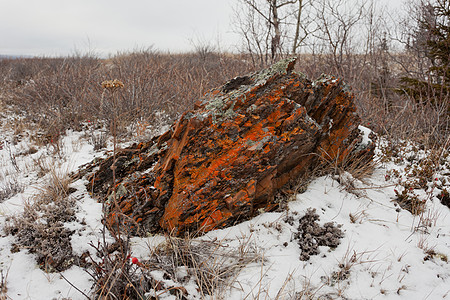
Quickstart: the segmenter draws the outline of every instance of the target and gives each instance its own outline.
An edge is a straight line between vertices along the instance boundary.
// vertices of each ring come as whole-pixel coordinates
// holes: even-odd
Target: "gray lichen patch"
[[[291,57],[289,58],[283,59],[278,62],[274,64],[270,67],[259,72],[254,74],[252,77],[255,82],[257,82],[256,86],[257,85],[264,85],[267,81],[267,80],[271,78],[275,75],[282,75],[287,74],[292,71],[295,65],[297,58],[295,57]]]
[[[154,143],[148,151],[148,156],[149,156],[153,155],[161,150],[161,149],[158,148],[157,143]],[[165,146],[167,147],[167,143]]]
[[[340,79],[334,77],[334,76],[326,74],[321,74],[316,80],[312,82],[312,86],[315,87],[321,85],[327,85],[330,83],[334,84],[338,84],[341,86],[342,92],[350,94],[352,93],[351,88],[350,86]]]
[[[269,135],[265,136],[261,139],[262,140],[256,141],[247,140],[246,144],[249,146],[248,149],[248,150],[253,151],[259,151],[263,149],[268,142],[276,140],[276,137]]]
[[[202,120],[210,116],[212,117],[212,122],[215,124],[221,123],[225,120],[236,117],[236,112],[234,111],[235,103],[240,99],[245,98],[245,96],[250,90],[259,88],[265,85],[269,79],[276,75],[283,75],[292,72],[297,58],[295,57],[292,57],[283,59],[268,68],[252,74],[241,77],[234,78],[223,85],[221,89],[222,94],[212,97],[211,98],[211,93],[207,93],[199,102],[204,106],[204,110],[192,116]],[[253,112],[253,107],[249,107],[247,111],[249,113]],[[305,77],[302,73],[300,76]]]
[[[234,106],[236,99],[239,95],[234,95],[239,91],[232,91],[228,97],[221,96],[213,98],[209,101],[205,107],[208,112],[208,115],[211,115],[213,123],[216,124],[221,122],[227,119],[230,119],[236,116],[236,114],[234,111]]]
[[[114,195],[116,199],[118,199],[122,197],[127,195],[128,194],[128,190],[125,188],[123,184],[120,184],[117,189],[115,194],[113,193],[110,194],[107,199],[107,203],[109,204],[113,203],[114,199]]]
[[[138,162],[139,162],[139,157],[135,157],[130,160],[128,160],[123,163],[123,167],[126,168],[127,168],[131,165],[133,165]]]

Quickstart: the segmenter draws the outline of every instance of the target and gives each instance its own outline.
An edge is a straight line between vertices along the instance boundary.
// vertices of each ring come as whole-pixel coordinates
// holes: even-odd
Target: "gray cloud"
[[[214,45],[219,38],[224,49],[238,43],[238,37],[230,30],[230,16],[232,12],[231,4],[235,1],[213,0],[167,0],[163,1],[149,0],[131,0],[126,2],[114,0],[79,0],[75,1],[57,0],[41,0],[37,1],[21,0],[0,0],[1,11],[0,16],[0,54],[53,55],[61,55],[73,53],[76,49],[80,51],[92,50],[101,54],[111,52],[131,50],[135,48],[154,46],[157,50],[188,51],[192,49],[191,41],[208,40]]]
[[[137,48],[144,48],[152,46],[156,49],[176,52],[193,50],[193,43],[215,46],[220,43],[221,50],[235,50],[239,42],[239,36],[231,31],[231,17],[237,0],[132,0],[128,1],[106,0],[0,0],[0,54],[21,55],[66,55],[78,51],[82,53],[89,51],[102,55],[113,54],[119,51],[130,51]],[[398,6],[401,0],[374,0],[385,4]]]

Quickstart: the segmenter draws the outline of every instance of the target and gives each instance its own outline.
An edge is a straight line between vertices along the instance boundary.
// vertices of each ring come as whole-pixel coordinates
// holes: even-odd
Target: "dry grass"
[[[202,298],[207,295],[219,297],[224,293],[226,289],[232,286],[236,277],[242,268],[253,262],[261,262],[263,257],[247,244],[249,240],[242,240],[243,244],[236,248],[229,248],[221,242],[216,240],[210,241],[197,239],[168,237],[165,244],[155,250],[149,263],[160,269],[166,270],[169,274],[171,278],[176,278],[179,268],[187,268],[187,272],[194,278]]]
[[[450,117],[447,113],[450,103],[440,106],[431,104],[426,101],[419,103],[412,99],[406,96],[392,95],[392,98],[387,100],[371,96],[364,92],[357,92],[357,98],[358,112],[363,120],[363,124],[381,135],[394,142],[405,140],[414,141],[431,148],[444,145],[450,131]]]
[[[348,192],[352,193],[359,197],[361,193],[355,185],[355,181],[362,181],[366,178],[371,175],[378,162],[371,159],[369,160],[365,157],[356,153],[352,152],[347,155],[340,155],[339,153],[333,156],[325,152],[324,151],[320,157],[320,163],[314,172],[315,176],[330,175]]]
[[[330,175],[338,181],[346,191],[354,194],[358,197],[361,196],[362,192],[358,190],[354,183],[356,180],[362,181],[366,178],[371,175],[374,169],[378,165],[378,161],[372,160],[368,160],[363,156],[351,153],[345,156],[339,155],[331,155],[323,151],[321,155],[316,154],[319,159],[319,163],[304,174],[298,177],[295,181],[291,183],[291,186],[279,193],[277,200],[279,204],[280,209],[285,209],[288,202],[296,199],[297,194],[305,192],[310,182],[314,180],[315,178],[326,175]]]
[[[9,269],[8,270],[5,275],[2,269],[0,272],[0,300],[4,300],[11,299],[7,294],[8,290],[7,285],[7,281]]]
[[[131,53],[120,53],[107,60],[88,56],[80,56],[57,58],[0,59],[0,98],[4,105],[12,106],[18,110],[27,112],[27,123],[34,123],[43,130],[41,138],[44,143],[56,141],[66,128],[81,129],[86,121],[108,121],[112,107],[107,103],[102,103],[102,91],[101,82],[108,79],[116,78],[124,83],[125,89],[121,91],[119,105],[114,109],[117,115],[121,134],[132,134],[142,130],[141,124],[169,123],[180,114],[191,108],[197,99],[210,89],[221,85],[231,78],[247,73],[255,69],[247,55],[234,55],[219,53],[164,54],[149,49]],[[387,64],[391,69],[386,76],[380,65],[380,57],[376,54],[347,56],[348,68],[337,68],[330,64],[330,56],[323,54],[301,54],[296,69],[304,73],[310,78],[316,78],[323,73],[332,74],[344,79],[353,89],[359,114],[362,118],[362,124],[391,139],[413,139],[425,144],[442,144],[450,129],[450,124],[448,112],[449,104],[445,101],[438,105],[434,101],[425,99],[419,102],[396,92],[398,88],[398,79],[408,70],[412,70],[416,67],[406,55],[393,55],[388,58]]]
[[[21,183],[17,181],[17,179],[13,177],[14,178],[4,179],[3,185],[0,186],[0,203],[10,198],[19,193],[23,192],[24,188],[22,184]]]
[[[123,53],[106,60],[85,56],[58,58],[0,59],[0,92],[5,103],[27,113],[28,122],[37,124],[43,131],[42,140],[47,143],[51,140],[56,141],[67,128],[80,129],[86,121],[109,120],[112,108],[119,119],[119,127],[123,135],[128,132],[124,129],[131,125],[131,130],[137,130],[136,126],[139,122],[151,124],[162,115],[167,116],[167,123],[191,107],[196,100],[208,90],[224,83],[230,78],[250,71],[252,67],[238,56],[212,53],[201,56],[194,54],[163,54],[149,50],[132,53]],[[102,82],[111,78],[116,78],[124,83],[125,87],[118,95],[120,101],[114,108],[107,102],[102,101]]]
[[[72,232],[64,227],[64,223],[75,220],[75,200],[69,196],[69,187],[70,181],[69,177],[57,173],[56,171],[52,170],[49,175],[49,180],[47,184],[39,188],[37,193],[25,204],[24,211],[21,215],[11,217],[5,231],[14,236],[15,240],[12,251],[15,252],[23,249],[27,249],[32,253],[36,253],[36,258],[40,268],[48,272],[61,271],[70,267],[74,262],[70,240]]]
[[[162,296],[169,294],[174,296],[178,299],[185,299],[189,297],[190,293],[194,293],[203,299],[211,295],[215,299],[222,299],[226,291],[235,284],[236,277],[243,268],[251,263],[261,261],[262,257],[246,245],[236,248],[229,248],[218,240],[210,241],[187,237],[179,238],[166,235],[166,241],[155,248],[149,248],[149,259],[140,261],[130,255],[129,240],[121,240],[123,246],[119,247],[118,243],[106,247],[100,243],[95,248],[100,259],[92,258],[92,266],[89,272],[95,281],[93,293],[96,299],[158,299]],[[196,287],[195,291],[189,290],[186,285],[192,285],[193,281]]]

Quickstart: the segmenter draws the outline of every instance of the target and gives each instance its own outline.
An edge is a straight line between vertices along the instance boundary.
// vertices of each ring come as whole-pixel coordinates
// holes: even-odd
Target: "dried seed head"
[[[116,79],[112,80],[107,80],[102,82],[102,87],[105,89],[112,90],[112,91],[123,88],[124,86],[123,82],[120,81]]]

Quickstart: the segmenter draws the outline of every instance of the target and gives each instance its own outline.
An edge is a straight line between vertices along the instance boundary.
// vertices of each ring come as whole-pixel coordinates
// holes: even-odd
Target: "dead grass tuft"
[[[9,269],[8,270],[5,275],[3,271],[4,270],[0,270],[0,300],[4,300],[11,299],[7,294],[8,290],[7,285],[7,281]]]
[[[165,242],[154,248],[150,248],[150,258],[145,260],[139,260],[131,255],[128,241],[122,241],[121,251],[117,244],[105,247],[100,244],[95,246],[100,260],[94,258],[90,272],[95,281],[94,292],[96,299],[158,299],[164,295],[170,294],[179,299],[188,299],[190,295],[203,298],[210,296],[221,298],[227,289],[233,285],[239,271],[250,263],[262,260],[258,254],[245,245],[236,249],[230,248],[216,240],[210,241],[192,238],[188,236],[181,238],[173,237],[168,235]],[[195,282],[196,289],[192,290],[186,286]]]
[[[247,245],[242,245],[236,249],[229,249],[218,240],[209,241],[197,239],[168,237],[165,244],[154,252],[154,260],[150,260],[149,263],[168,272],[171,278],[176,278],[180,268],[185,269],[195,281],[203,298],[205,295],[217,296],[224,292],[224,288],[229,287],[233,284],[233,281],[240,270],[250,263],[263,259]],[[248,241],[243,242],[248,244]]]
[[[321,161],[315,172],[320,175],[336,175],[340,178],[347,173],[351,174],[353,178],[361,180],[371,175],[374,169],[377,164],[377,162],[370,158],[369,159],[365,156],[357,153],[358,152],[350,152],[349,154],[345,155],[338,153],[335,155],[331,155],[323,151],[320,157]]]

